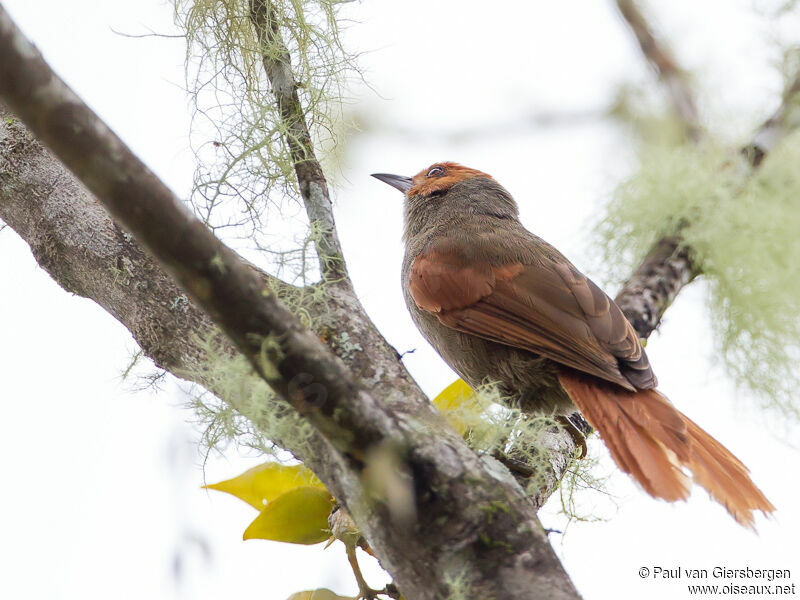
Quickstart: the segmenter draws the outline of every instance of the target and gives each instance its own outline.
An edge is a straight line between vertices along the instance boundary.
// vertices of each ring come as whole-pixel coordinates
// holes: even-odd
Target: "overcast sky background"
[[[0,444],[0,598],[184,598],[253,597],[282,600],[294,591],[324,586],[343,594],[356,592],[341,545],[302,547],[256,540],[243,542],[240,534],[257,513],[239,500],[199,489],[203,482],[231,477],[260,460],[236,449],[204,459],[186,402],[186,386],[170,379],[161,393],[137,392],[119,378],[136,346],[128,332],[93,302],[69,295],[38,268],[25,243],[8,228],[0,234],[0,395],[4,419]],[[559,248],[590,276],[597,259],[585,234],[616,182],[634,167],[629,136],[616,124],[593,121],[547,128],[524,125],[516,132],[456,140],[441,134],[523,121],[529,113],[603,109],[624,81],[651,83],[653,78],[611,2],[580,0],[560,2],[355,2],[347,11],[357,20],[344,37],[352,50],[364,52],[361,62],[371,87],[356,86],[350,109],[371,117],[372,128],[350,141],[336,182],[336,216],[350,271],[370,315],[397,350],[417,349],[405,361],[426,392],[436,394],[455,376],[419,336],[408,316],[399,290],[401,195],[367,176],[374,171],[412,174],[436,160],[454,160],[493,174],[520,201],[523,223]],[[755,401],[733,389],[715,362],[702,281],[684,290],[647,347],[663,390],[681,409],[741,458],[778,511],[773,521],[758,520],[759,536],[744,530],[700,490],[680,506],[653,501],[616,470],[598,439],[591,444],[615,501],[586,495],[583,506],[606,521],[571,524],[566,534],[550,538],[586,600],[613,598],[684,598],[686,582],[640,580],[640,566],[788,568],[800,585],[797,426],[757,410]],[[163,1],[7,0],[2,3],[62,77],[178,195],[188,196],[194,167],[188,141],[190,112],[184,87],[184,40],[130,39],[112,33],[172,32],[172,7]],[[746,0],[647,2],[653,21],[675,49],[679,62],[694,73],[703,113],[735,142],[775,108],[781,87],[776,48],[769,40],[777,29]],[[563,529],[556,499],[541,512],[544,526]],[[368,580],[380,586],[380,569],[367,563]]]

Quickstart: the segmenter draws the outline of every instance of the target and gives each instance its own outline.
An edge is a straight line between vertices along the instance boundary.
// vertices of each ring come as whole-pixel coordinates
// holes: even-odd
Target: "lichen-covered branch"
[[[642,338],[647,338],[657,327],[665,311],[683,287],[701,273],[700,267],[693,262],[692,251],[684,242],[679,230],[662,238],[655,244],[625,283],[615,299]],[[703,131],[699,124],[696,105],[683,70],[678,67],[670,53],[654,36],[651,28],[633,0],[616,0],[619,10],[639,42],[643,55],[655,68],[671,102],[673,110],[691,141],[696,144],[702,141]],[[785,91],[780,105],[773,115],[758,129],[751,142],[745,145],[741,151],[746,163],[746,168],[758,168],[767,153],[775,148],[778,142],[800,125],[800,119],[796,110],[796,97],[800,89],[800,72]]]
[[[701,273],[700,267],[693,261],[691,248],[686,245],[679,231],[662,238],[655,244],[620,290],[615,300],[642,338],[647,338],[658,326],[664,313],[677,296],[681,289]],[[800,74],[789,89],[775,113],[758,129],[751,142],[744,146],[741,151],[745,161],[744,167],[754,169],[759,166],[768,152],[776,147],[779,142],[800,126],[796,111],[792,110],[797,95],[800,90]]]
[[[295,169],[300,191],[316,240],[316,247],[323,279],[350,285],[335,224],[328,186],[321,166],[315,155],[313,144],[298,93],[298,87],[292,72],[290,54],[283,41],[278,22],[275,18],[272,3],[267,0],[249,0],[250,16],[258,41],[262,48],[271,48],[270,52],[262,52],[262,63],[271,84],[285,132],[285,137]]]
[[[473,597],[529,598],[531,591],[552,599],[578,597],[537,522],[534,506],[507,471],[491,459],[478,457],[442,420],[392,356],[394,367],[384,360],[388,346],[361,364],[375,361],[384,372],[369,367],[359,372],[355,361],[349,370],[283,308],[260,274],[216,240],[49,69],[38,53],[0,9],[0,95],[132,232],[141,239],[250,360],[258,373],[318,429],[316,451],[300,455],[348,509],[407,597],[426,599],[447,596],[457,581],[461,592]],[[27,221],[17,207],[32,203],[63,212],[46,215],[50,229],[40,240],[39,255],[60,263],[59,253],[95,235],[83,222],[85,210],[101,220],[93,200],[77,186],[56,205],[45,202],[68,175],[45,159],[42,148],[7,124],[1,144],[6,160],[1,177],[0,216],[21,233],[35,239],[42,223]],[[103,230],[119,232],[101,239],[86,263],[76,256],[73,268],[64,271],[50,265],[69,290],[101,294],[84,280],[109,266],[135,287],[165,277],[126,233],[105,222]],[[162,364],[189,360],[180,351],[202,363],[202,353],[186,334],[181,341],[170,337],[186,331],[172,324],[175,319],[214,328],[192,303],[176,299],[174,287],[149,287],[153,304],[140,307],[111,292],[104,296],[107,309],[127,324],[137,310],[157,307],[167,323],[156,337],[138,339],[178,348],[161,354]],[[360,476],[374,447],[387,448],[402,459],[415,494],[414,523],[398,518],[380,497],[365,497]],[[341,290],[327,300],[352,319],[360,311]],[[372,325],[359,324],[365,341],[374,341]],[[62,236],[83,232],[68,243]]]
[[[346,456],[355,458],[380,439],[372,424],[366,425],[361,416],[370,412],[368,405],[375,402],[352,380],[342,364],[279,303],[273,291],[253,269],[219,241],[186,207],[97,117],[54,73],[8,18],[3,19],[0,50],[5,65],[0,69],[0,92],[11,107],[106,207],[153,255],[231,339],[255,370]],[[325,402],[310,402],[301,389],[292,387],[293,378],[304,373],[326,390]]]
[[[678,67],[671,53],[661,41],[657,40],[635,0],[616,0],[619,11],[634,34],[645,57],[656,71],[664,87],[671,104],[673,112],[691,141],[696,142],[701,139],[703,132],[699,120],[696,104],[687,80],[685,72]]]
[[[647,338],[658,326],[664,313],[682,289],[701,273],[700,267],[693,261],[691,248],[686,245],[679,231],[662,238],[653,246],[625,283],[614,300],[642,338]],[[779,107],[757,130],[751,142],[742,147],[741,153],[745,161],[744,168],[757,169],[768,153],[775,148],[780,141],[800,126],[794,104],[800,88],[800,73],[787,90]]]

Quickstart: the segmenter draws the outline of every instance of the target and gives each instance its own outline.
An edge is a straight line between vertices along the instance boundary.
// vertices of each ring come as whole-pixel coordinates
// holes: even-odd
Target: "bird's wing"
[[[410,293],[418,307],[436,315],[442,323],[454,329],[500,343],[531,351],[559,363],[618,384],[630,390],[655,388],[656,380],[636,332],[613,301],[592,282],[568,262],[548,258],[494,265],[487,261],[468,260],[452,251],[433,248],[417,257],[411,267]]]

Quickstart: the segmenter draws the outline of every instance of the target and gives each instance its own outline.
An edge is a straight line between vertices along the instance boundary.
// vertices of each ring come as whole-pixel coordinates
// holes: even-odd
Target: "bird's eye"
[[[444,174],[444,169],[441,167],[436,166],[430,169],[427,174],[426,177],[433,177],[440,176]]]

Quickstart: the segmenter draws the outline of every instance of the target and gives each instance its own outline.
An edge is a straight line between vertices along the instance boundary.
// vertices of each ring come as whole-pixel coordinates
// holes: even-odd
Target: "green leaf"
[[[284,493],[268,503],[258,516],[244,532],[244,539],[262,539],[308,545],[324,541],[330,537],[328,518],[334,505],[331,495],[327,490],[316,487],[307,486],[293,489]]]
[[[321,589],[298,592],[290,596],[287,600],[356,600],[356,597],[346,597],[338,595],[326,588],[321,588]]]
[[[310,487],[325,491],[324,486],[309,469],[302,465],[292,465],[288,466],[273,462],[268,462],[248,470],[236,477],[202,487],[228,493],[246,502],[260,511],[264,509],[265,505],[286,492],[301,487]]]

